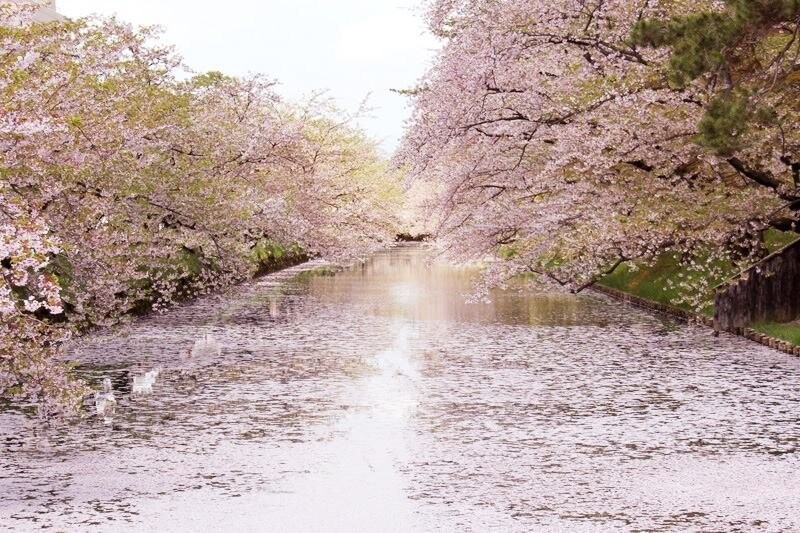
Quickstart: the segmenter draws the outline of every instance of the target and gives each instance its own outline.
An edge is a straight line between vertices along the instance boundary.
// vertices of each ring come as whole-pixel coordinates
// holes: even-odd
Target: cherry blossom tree
[[[800,6],[796,0],[727,0],[724,4],[698,8],[690,13],[641,19],[634,28],[632,38],[636,43],[669,49],[670,54],[665,75],[674,88],[683,89],[693,85],[707,95],[704,117],[699,121],[697,141],[723,158],[742,176],[761,186],[771,188],[792,207],[800,203],[800,193],[796,190],[800,179],[800,148],[794,126],[799,118],[793,102],[798,96]]]
[[[83,392],[83,388],[69,377],[64,366],[55,359],[58,344],[69,338],[69,332],[52,324],[42,317],[58,317],[64,315],[58,280],[49,270],[51,257],[59,251],[58,243],[41,218],[35,212],[31,212],[12,191],[8,191],[0,183],[0,308],[0,397],[41,399],[40,412],[46,414],[61,412],[65,406],[74,404]]]
[[[0,196],[0,259],[3,263],[0,308],[2,312],[0,394],[72,401],[81,387],[68,385],[67,374],[57,360],[58,346],[72,332],[112,324],[142,310],[163,309],[175,301],[247,279],[260,270],[257,248],[264,242],[280,242],[303,250],[306,254],[342,260],[363,255],[390,242],[395,233],[393,213],[402,196],[395,179],[371,142],[354,126],[355,117],[345,116],[321,96],[302,104],[285,103],[276,93],[275,82],[262,77],[236,78],[217,73],[190,74],[170,48],[158,44],[158,31],[149,28],[137,29],[112,19],[65,20],[42,24],[30,23],[31,6],[3,4],[0,13]]]
[[[781,163],[775,128],[754,144],[742,143],[747,157],[724,156],[698,142],[701,122],[715,95],[701,75],[678,87],[673,81],[670,50],[663,46],[644,46],[633,30],[644,20],[667,20],[697,10],[722,10],[718,2],[571,0],[544,2],[532,0],[438,0],[431,3],[428,15],[429,27],[446,42],[434,66],[411,93],[416,109],[396,161],[416,179],[427,181],[438,191],[428,210],[438,218],[438,234],[448,254],[460,260],[498,258],[488,269],[487,283],[495,284],[521,272],[535,272],[539,278],[580,291],[623,262],[652,260],[664,252],[677,254],[691,267],[706,271],[686,291],[701,299],[732,262],[745,265],[759,255],[759,232],[778,220],[795,219],[786,202],[794,197],[783,186],[792,182],[787,165]],[[759,168],[768,168],[779,184],[765,177]]]

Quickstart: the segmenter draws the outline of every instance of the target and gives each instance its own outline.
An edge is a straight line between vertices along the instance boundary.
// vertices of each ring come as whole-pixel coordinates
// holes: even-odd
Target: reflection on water
[[[533,297],[515,292],[495,293],[490,303],[470,303],[469,296],[479,278],[478,272],[473,269],[446,267],[435,263],[415,249],[385,255],[334,277],[318,277],[311,280],[311,294],[319,295],[327,301],[359,307],[364,312],[386,317],[396,317],[414,321],[444,321],[566,326],[592,324],[605,327],[614,318],[608,316],[608,307],[601,302],[562,294],[544,294]]]
[[[713,338],[707,330],[679,325],[595,296],[495,294],[491,303],[468,304],[464,301],[475,272],[433,264],[423,248],[403,247],[335,276],[295,276],[319,265],[307,265],[142,322],[127,331],[99,336],[70,349],[85,376],[98,385],[108,376],[117,405],[111,425],[87,407],[86,420],[42,429],[13,409],[0,414],[0,530],[201,531],[394,531],[799,530],[800,364],[798,360],[734,337]],[[199,339],[214,339],[216,349],[192,351]]]

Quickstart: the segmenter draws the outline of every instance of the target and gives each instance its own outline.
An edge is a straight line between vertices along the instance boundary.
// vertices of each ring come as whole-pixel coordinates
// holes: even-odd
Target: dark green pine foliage
[[[748,70],[758,69],[754,56],[755,45],[780,23],[796,23],[800,12],[800,0],[725,0],[725,10],[696,12],[666,20],[645,18],[632,29],[631,44],[655,47],[669,47],[671,52],[667,75],[671,85],[680,89],[701,76],[709,75],[718,94],[706,108],[706,112],[699,126],[699,142],[723,155],[731,154],[739,148],[743,134],[753,122],[769,123],[775,115],[773,110],[753,108],[748,88],[739,81]]]
[[[721,155],[730,155],[740,148],[741,139],[748,126],[751,115],[749,103],[746,95],[726,94],[713,99],[706,108],[706,112],[699,125],[700,142],[705,146],[714,150]]]

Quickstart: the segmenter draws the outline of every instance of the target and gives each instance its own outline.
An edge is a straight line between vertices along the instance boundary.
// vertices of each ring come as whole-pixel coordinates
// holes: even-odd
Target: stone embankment
[[[800,240],[772,254],[753,267],[743,272],[735,279],[717,288],[715,298],[715,307],[714,328],[720,331],[738,332],[754,324],[764,322],[773,322],[784,323],[794,321],[800,314]]]
[[[681,308],[656,302],[600,284],[596,284],[591,289],[607,295],[617,300],[622,301],[643,309],[676,318],[682,321],[696,323],[708,326],[713,326],[713,321],[710,317],[691,312]]]
[[[643,309],[672,317],[685,322],[701,324],[710,327],[714,327],[714,320],[710,317],[691,312],[677,307],[655,302],[612,288],[598,284],[591,287],[595,291],[609,296],[617,300],[622,301]],[[743,327],[730,332],[779,351],[792,355],[800,357],[800,347],[781,339],[771,337],[748,327]]]

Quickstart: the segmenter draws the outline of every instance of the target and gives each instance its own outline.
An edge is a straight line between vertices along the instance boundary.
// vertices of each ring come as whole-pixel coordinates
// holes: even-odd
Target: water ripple
[[[13,532],[47,528],[87,531],[216,531],[360,531],[545,531],[800,530],[800,378],[799,360],[731,336],[712,337],[706,329],[678,325],[598,296],[495,294],[491,303],[467,304],[464,299],[475,272],[430,263],[425,249],[406,246],[333,277],[299,275],[322,265],[305,265],[74,345],[70,355],[82,362],[81,373],[95,384],[110,376],[118,403],[117,414],[110,426],[87,410],[83,420],[42,429],[14,408],[0,414],[0,529]],[[222,354],[188,358],[195,341],[208,335],[218,341]]]

